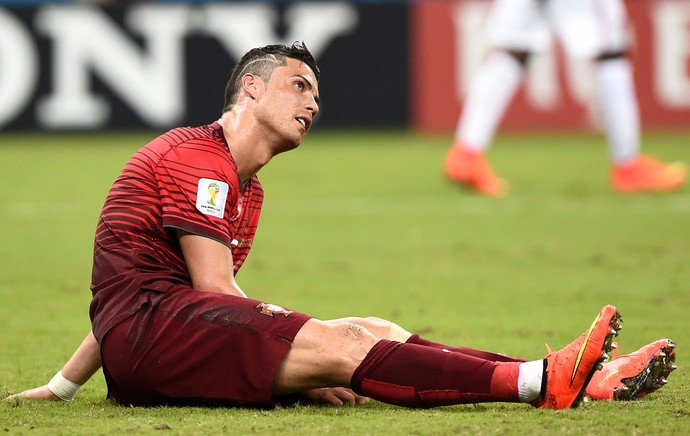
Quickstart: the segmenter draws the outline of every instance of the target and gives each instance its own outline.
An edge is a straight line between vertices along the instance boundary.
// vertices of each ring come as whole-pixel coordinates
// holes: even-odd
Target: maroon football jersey
[[[191,286],[191,281],[176,235],[176,228],[214,239],[228,246],[232,251],[235,274],[242,265],[252,245],[263,200],[263,190],[256,176],[243,185],[239,181],[236,165],[230,153],[220,125],[215,123],[205,126],[174,129],[158,137],[135,153],[113,185],[106,199],[96,230],[91,288],[93,293],[91,312],[94,333],[99,341],[112,326],[136,312],[144,304],[155,304],[158,298],[178,285]]]

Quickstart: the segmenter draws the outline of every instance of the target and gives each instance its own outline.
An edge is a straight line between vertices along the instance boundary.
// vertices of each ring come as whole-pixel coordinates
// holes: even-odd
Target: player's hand
[[[37,388],[26,390],[20,393],[12,395],[6,398],[6,400],[17,400],[22,398],[58,401],[59,399],[53,392],[48,389],[47,384]]]
[[[302,399],[307,402],[317,404],[327,404],[339,406],[347,404],[363,404],[369,401],[369,397],[360,396],[350,389],[349,388],[325,388],[309,390],[302,393]]]

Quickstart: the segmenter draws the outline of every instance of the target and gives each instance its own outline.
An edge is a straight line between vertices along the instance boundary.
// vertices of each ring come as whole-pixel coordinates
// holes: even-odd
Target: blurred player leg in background
[[[495,175],[485,158],[485,154],[504,114],[511,102],[524,76],[524,65],[516,56],[504,51],[496,51],[490,55],[475,75],[465,101],[464,110],[457,127],[454,144],[446,157],[445,166],[446,173],[451,180],[468,186],[480,193],[491,196],[502,196],[506,194],[508,187],[507,183]]]
[[[687,178],[687,169],[682,163],[664,164],[640,153],[640,125],[631,64],[627,57],[628,43],[627,17],[621,0],[495,0],[487,26],[488,38],[493,50],[473,77],[458,125],[454,142],[445,159],[444,170],[450,179],[482,194],[496,197],[506,195],[507,183],[495,175],[485,158],[485,154],[509,105],[522,82],[529,54],[544,51],[555,35],[570,56],[595,60],[594,67],[597,80],[599,101],[613,164],[611,183],[615,191],[623,193],[672,191],[683,186]]]
[[[596,72],[598,80],[599,99],[613,163],[611,178],[612,187],[618,192],[623,193],[672,191],[683,186],[687,178],[687,167],[681,163],[664,164],[651,157],[640,153],[640,130],[637,99],[636,101],[631,63],[623,52],[602,55],[596,62]]]

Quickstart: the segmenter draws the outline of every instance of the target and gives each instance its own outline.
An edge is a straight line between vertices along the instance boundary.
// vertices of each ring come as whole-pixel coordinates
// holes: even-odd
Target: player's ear
[[[253,99],[256,99],[258,95],[258,87],[261,86],[261,80],[259,77],[249,73],[246,73],[242,78],[242,83],[243,91]]]

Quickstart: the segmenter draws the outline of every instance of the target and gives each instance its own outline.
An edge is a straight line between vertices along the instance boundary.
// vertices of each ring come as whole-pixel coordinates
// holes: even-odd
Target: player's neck
[[[224,136],[229,148],[229,150],[237,167],[238,175],[241,181],[245,182],[253,177],[263,166],[269,162],[272,157],[271,148],[265,144],[266,140],[259,135],[252,134],[257,130],[249,126],[243,125],[239,118],[230,112],[223,115],[217,122],[222,126]]]

